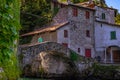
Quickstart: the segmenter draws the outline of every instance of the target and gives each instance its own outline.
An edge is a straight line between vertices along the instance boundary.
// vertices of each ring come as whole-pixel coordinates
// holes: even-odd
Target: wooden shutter
[[[102,13],[102,19],[105,19],[105,13]]]
[[[73,16],[76,16],[74,17],[78,16],[78,9],[77,8],[73,8]]]
[[[116,32],[115,31],[111,31],[111,39],[116,39]]]
[[[86,19],[88,19],[90,18],[90,14],[89,11],[86,11],[86,15],[85,13]]]

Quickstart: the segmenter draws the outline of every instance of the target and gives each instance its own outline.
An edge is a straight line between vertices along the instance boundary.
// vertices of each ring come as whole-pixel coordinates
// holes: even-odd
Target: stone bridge
[[[40,43],[29,45],[20,45],[19,48],[18,52],[18,56],[20,63],[21,65],[22,63],[21,67],[22,69],[27,65],[32,63],[34,58],[36,58],[34,57],[40,53],[40,52],[45,51],[56,51],[60,53],[64,53],[66,57],[70,58],[71,56],[71,51],[73,50],[68,49],[70,48],[65,47],[62,45],[58,43],[54,42],[42,42],[44,43]],[[92,63],[94,63],[94,60],[90,58],[86,58],[75,53],[78,57],[79,59],[76,63],[75,61],[72,62],[75,62],[75,63],[79,69],[80,71],[86,69],[91,66],[92,66]]]
[[[69,57],[70,55],[70,49],[65,47],[62,45],[55,42],[43,42],[41,43],[34,44],[28,45],[20,45],[19,48],[18,56],[19,56],[21,60],[22,58],[22,62],[23,64],[27,64],[31,63],[33,57],[43,51],[57,51],[63,53],[67,54],[65,55]]]

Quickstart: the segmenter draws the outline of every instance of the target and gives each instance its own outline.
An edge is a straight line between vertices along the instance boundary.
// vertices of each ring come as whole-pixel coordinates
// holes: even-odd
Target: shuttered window
[[[105,13],[102,13],[102,19],[106,19]]]
[[[88,11],[86,11],[85,15],[87,20],[88,19],[90,18],[90,12]]]
[[[78,16],[78,9],[77,8],[73,8],[73,16],[76,16],[74,17]]]
[[[111,40],[117,39],[116,38],[116,31],[112,31],[110,32]]]

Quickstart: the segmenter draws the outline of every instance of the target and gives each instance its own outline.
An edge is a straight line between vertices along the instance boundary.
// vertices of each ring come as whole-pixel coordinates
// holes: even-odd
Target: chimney
[[[89,4],[92,4],[93,2],[93,0],[89,0]]]
[[[67,3],[70,4],[72,3],[71,0],[67,0]]]

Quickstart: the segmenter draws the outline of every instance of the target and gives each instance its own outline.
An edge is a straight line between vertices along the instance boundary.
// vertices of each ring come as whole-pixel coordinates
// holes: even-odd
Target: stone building
[[[47,41],[56,42],[62,44],[67,47],[75,51],[79,54],[88,57],[94,57],[94,14],[95,10],[90,8],[84,7],[78,5],[72,4],[68,4],[59,10],[59,11],[53,19],[53,21],[51,23],[52,25],[43,28],[32,32],[21,35],[22,36],[30,36],[32,35],[33,37],[31,41],[31,44],[38,43],[38,39],[40,39],[41,38],[43,42]]]
[[[101,62],[109,63],[113,63],[120,62],[120,53],[119,55],[120,51],[120,33],[119,35],[120,31],[120,25],[115,24],[115,20],[116,12],[117,10],[112,8],[99,6],[94,4],[94,2],[84,2],[82,3],[77,3],[77,5],[79,5],[90,8],[95,9],[95,13],[94,18],[95,18],[94,25],[95,28],[94,29],[95,47],[94,45],[95,49],[95,57],[99,57],[101,60]]]

